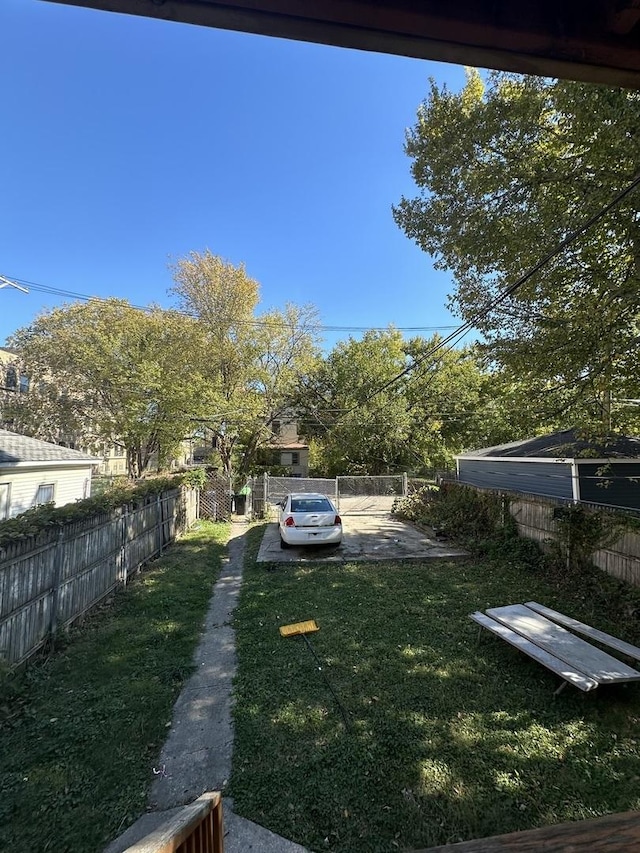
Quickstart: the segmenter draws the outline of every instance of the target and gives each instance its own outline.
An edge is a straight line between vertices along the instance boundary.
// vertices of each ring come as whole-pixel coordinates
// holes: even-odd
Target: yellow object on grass
[[[279,629],[281,636],[285,637],[298,635],[301,634],[311,633],[320,630],[314,619],[288,625],[282,626]]]

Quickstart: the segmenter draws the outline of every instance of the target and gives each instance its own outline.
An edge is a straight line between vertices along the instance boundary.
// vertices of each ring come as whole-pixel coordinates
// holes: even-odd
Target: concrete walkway
[[[232,709],[232,683],[236,668],[235,635],[231,620],[237,603],[241,585],[247,524],[238,520],[233,525],[227,553],[214,589],[201,640],[195,654],[196,671],[185,685],[175,705],[169,734],[154,772],[156,776],[149,799],[149,811],[108,847],[104,853],[121,853],[175,814],[179,807],[194,800],[205,791],[222,790],[230,778],[233,742]],[[305,853],[305,849],[234,813],[231,800],[224,799],[225,853],[252,851],[256,853]]]

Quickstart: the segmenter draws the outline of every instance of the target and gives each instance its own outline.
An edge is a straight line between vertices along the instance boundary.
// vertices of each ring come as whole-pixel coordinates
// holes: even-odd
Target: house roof
[[[0,429],[0,466],[7,467],[37,463],[47,464],[64,463],[89,463],[101,461],[99,459],[82,452],[5,430]]]
[[[297,450],[304,449],[309,447],[309,445],[298,441],[289,442],[287,441],[272,441],[266,445],[266,447],[283,451],[292,450]]]
[[[640,458],[640,438],[626,436],[588,437],[579,429],[570,429],[528,439],[470,451],[461,454],[456,458],[475,457],[496,457],[517,458],[530,457],[553,458]]]
[[[123,13],[340,46],[519,72],[640,88],[640,10],[635,0],[590,0],[586,2],[547,0],[497,0],[481,3],[476,0],[360,0],[346,3],[340,0],[306,3],[289,0],[180,0],[56,0],[60,2]]]
[[[4,365],[8,365],[16,361],[16,351],[5,347],[0,347],[0,364]]]

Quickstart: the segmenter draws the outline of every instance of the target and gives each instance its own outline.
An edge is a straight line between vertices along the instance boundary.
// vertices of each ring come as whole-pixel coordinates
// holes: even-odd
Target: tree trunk
[[[232,475],[232,453],[235,440],[225,435],[218,434],[217,438],[218,442],[218,450],[223,466],[223,471],[225,475],[231,477]]]

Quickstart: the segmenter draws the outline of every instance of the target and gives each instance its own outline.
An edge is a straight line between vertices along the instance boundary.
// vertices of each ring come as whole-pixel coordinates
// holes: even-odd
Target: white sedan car
[[[292,493],[285,498],[281,505],[279,520],[280,544],[282,548],[305,545],[339,545],[342,540],[342,522],[332,501],[325,495],[317,493]]]

